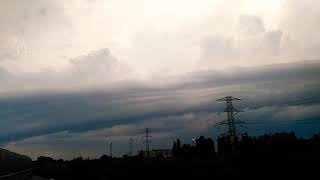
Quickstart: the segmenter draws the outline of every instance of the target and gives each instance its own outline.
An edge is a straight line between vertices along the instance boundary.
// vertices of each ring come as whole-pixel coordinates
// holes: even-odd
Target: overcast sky
[[[153,128],[153,148],[169,148],[174,138],[179,137],[187,142],[192,138],[201,134],[213,137],[224,132],[224,128],[214,128],[214,124],[224,119],[224,115],[216,113],[223,109],[223,104],[216,102],[217,98],[232,95],[246,100],[235,104],[246,111],[239,118],[245,121],[263,121],[267,124],[245,127],[241,127],[243,131],[248,131],[255,135],[278,131],[294,131],[300,136],[309,136],[320,130],[320,125],[314,122],[320,118],[320,96],[319,92],[320,54],[320,2],[315,0],[133,0],[34,0],[29,1],[17,0],[0,0],[0,141],[1,147],[35,157],[45,155],[70,159],[79,154],[91,157],[98,157],[106,151],[106,139],[114,141],[116,154],[121,155],[127,151],[129,137],[135,137],[137,150],[142,147],[141,133],[145,127]],[[283,124],[284,119],[290,122]]]

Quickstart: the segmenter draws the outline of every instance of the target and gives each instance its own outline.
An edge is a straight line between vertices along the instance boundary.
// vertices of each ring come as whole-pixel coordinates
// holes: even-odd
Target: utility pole
[[[112,143],[109,137],[107,135],[106,139],[107,137],[106,146],[106,151],[107,155],[109,150],[109,155],[111,159],[112,155]]]
[[[109,142],[107,138],[106,145],[106,155],[108,155],[109,151]]]
[[[132,156],[133,154],[133,140],[134,139],[130,138],[129,147],[129,155]]]
[[[224,111],[225,112],[227,113],[227,120],[228,121],[219,123],[220,124],[227,124],[228,126],[228,135],[232,144],[234,145],[235,141],[235,140],[237,136],[236,124],[243,123],[245,122],[236,121],[234,117],[235,113],[242,112],[233,107],[232,101],[237,100],[242,100],[242,99],[231,97],[233,96],[228,96],[223,98],[216,100],[217,101],[225,101],[226,103],[226,107]]]
[[[112,142],[110,142],[109,147],[109,153],[111,159],[112,157]]]
[[[149,135],[150,131],[149,128],[146,128],[145,131],[145,151],[148,158],[149,156],[149,137],[152,137]]]

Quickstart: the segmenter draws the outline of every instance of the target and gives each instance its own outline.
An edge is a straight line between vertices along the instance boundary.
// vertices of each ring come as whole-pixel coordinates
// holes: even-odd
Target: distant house
[[[166,158],[170,158],[172,157],[172,153],[171,149],[154,149],[156,150],[152,150],[148,152],[147,151],[143,151],[143,157],[148,158],[148,157],[151,158],[161,157]]]

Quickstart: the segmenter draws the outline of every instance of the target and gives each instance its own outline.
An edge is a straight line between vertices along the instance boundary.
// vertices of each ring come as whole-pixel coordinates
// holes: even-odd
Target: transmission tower
[[[149,128],[146,128],[145,131],[145,137],[144,135],[145,139],[145,151],[148,158],[149,156],[149,137],[152,137],[149,135],[150,131]]]
[[[224,111],[225,112],[227,113],[227,121],[225,121],[218,124],[227,124],[228,126],[228,135],[230,138],[232,144],[234,144],[235,140],[237,136],[236,124],[238,124],[243,123],[243,122],[235,120],[234,115],[239,112],[242,112],[233,107],[232,101],[236,100],[240,100],[242,99],[231,97],[233,96],[228,96],[217,100],[215,101],[225,101],[226,103],[226,107]]]

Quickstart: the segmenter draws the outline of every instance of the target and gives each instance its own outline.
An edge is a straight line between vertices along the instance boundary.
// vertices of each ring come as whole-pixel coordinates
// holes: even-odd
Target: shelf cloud
[[[319,119],[320,34],[316,33],[320,30],[320,1],[314,0],[236,0],[134,0],[57,0],[53,1],[43,0],[24,1],[18,0],[1,0],[0,5],[0,145],[9,149],[35,157],[45,155],[70,159],[79,153],[91,157],[97,157],[104,152],[106,138],[117,141],[115,153],[119,155],[125,153],[128,137],[134,137],[137,144],[141,144],[141,130],[146,127],[152,128],[155,147],[169,147],[176,136],[188,141],[198,135],[216,136],[223,132],[223,126],[219,129],[215,125],[225,118],[221,113],[224,105],[214,100],[229,95],[245,99],[235,104],[239,109],[245,110],[238,118],[249,123],[242,130],[255,134],[268,133],[275,130],[294,131],[300,136],[308,136],[315,131],[319,131],[319,127],[310,125]],[[257,125],[257,121],[267,123]]]

